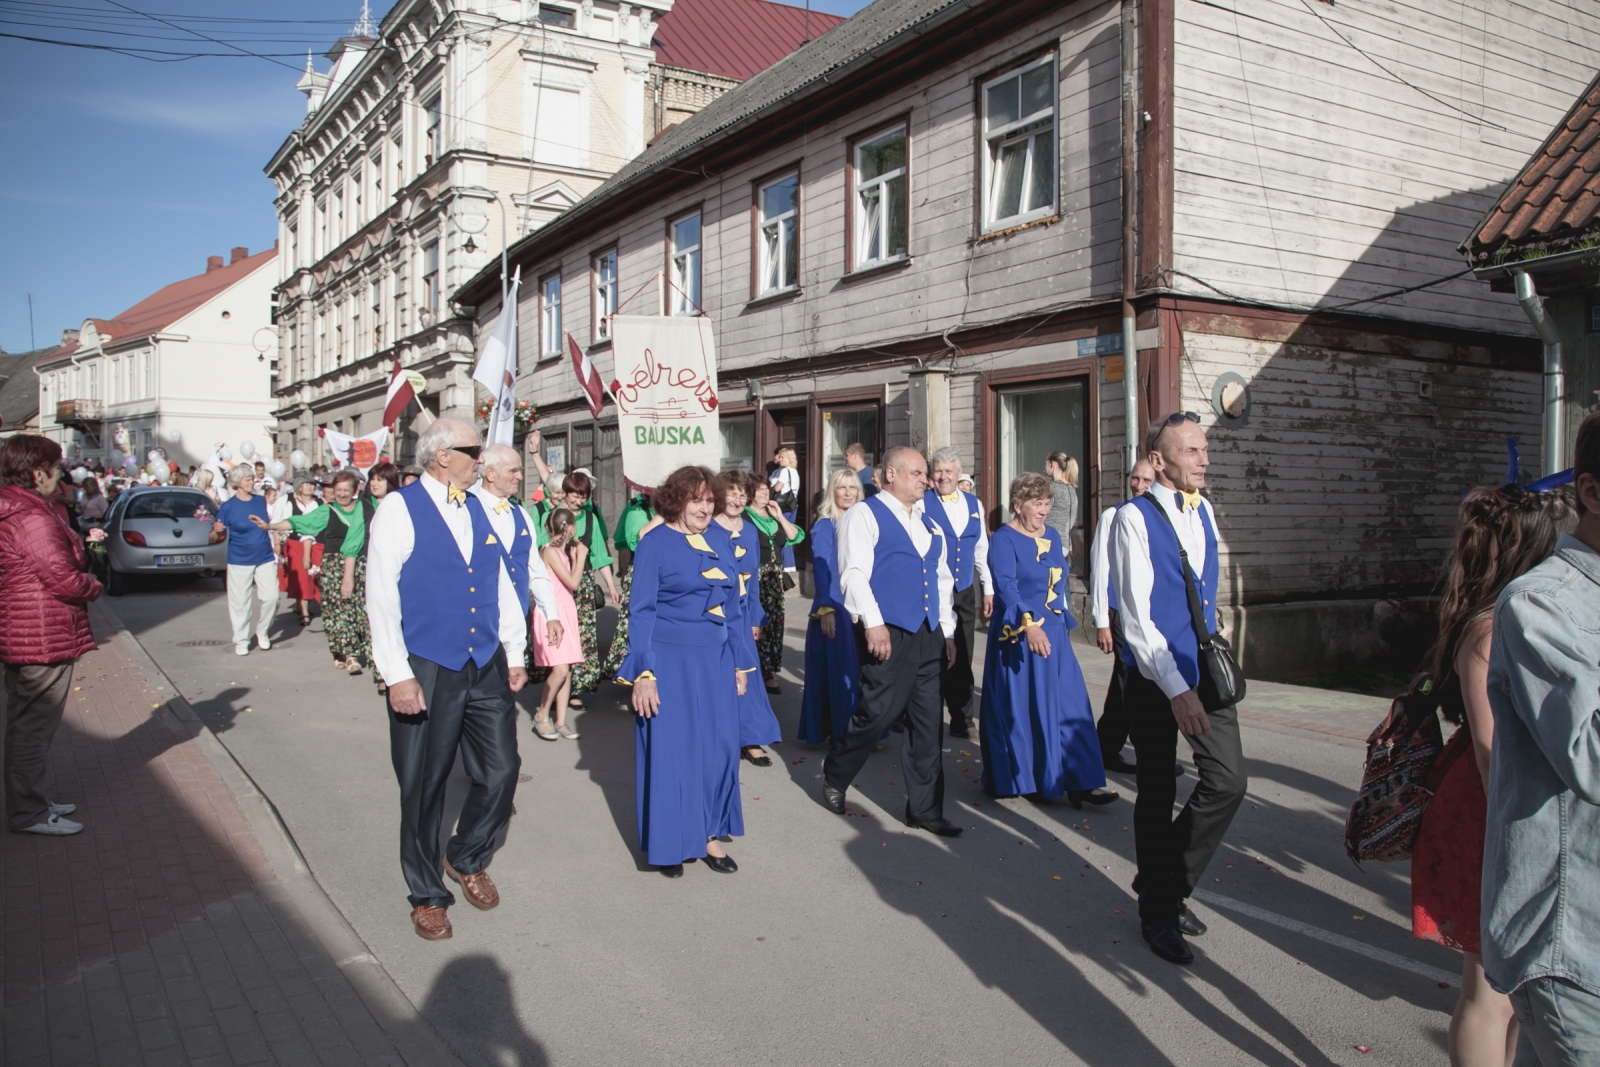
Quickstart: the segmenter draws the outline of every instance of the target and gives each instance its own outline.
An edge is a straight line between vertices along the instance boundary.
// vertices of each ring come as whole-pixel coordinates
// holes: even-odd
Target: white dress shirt
[[[1091,602],[1090,609],[1093,624],[1098,630],[1110,627],[1108,592],[1112,578],[1110,566],[1111,531],[1118,509],[1114,506],[1104,510],[1097,521],[1091,550],[1090,589]]]
[[[1150,619],[1154,572],[1150,557],[1149,538],[1143,511],[1138,506],[1117,508],[1111,535],[1111,567],[1126,644],[1131,651],[1141,674],[1157,684],[1169,700],[1192,688],[1180,672],[1166,640]],[[1167,511],[1196,576],[1202,573],[1207,562],[1202,510],[1215,530],[1215,519],[1209,502],[1202,496],[1198,507],[1184,511],[1177,492],[1157,482],[1146,492],[1150,500]]]
[[[984,596],[993,595],[993,583],[987,563],[989,537],[981,515],[975,517],[969,507],[967,497],[958,489],[955,500],[949,500],[934,490],[958,539],[966,530],[967,524],[974,521],[978,522],[978,539],[974,548],[974,574]]]
[[[477,496],[484,507],[497,538],[509,551],[516,542],[515,516],[512,511],[517,507],[508,499],[494,495],[480,482],[468,491]],[[528,562],[531,600],[547,621],[560,618],[547,568],[535,544],[530,546]],[[530,542],[536,541],[536,527],[532,518],[524,511]]]
[[[368,530],[366,599],[372,642],[374,664],[389,686],[413,678],[404,637],[399,582],[401,571],[415,546],[415,529],[404,497],[398,492],[390,492],[382,500]],[[527,632],[516,591],[503,562],[499,569],[499,630],[510,667],[523,667]],[[464,560],[470,561],[473,548],[471,515],[466,506],[447,504],[447,486],[425,472],[419,482],[449,529]]]
[[[838,553],[841,586],[846,610],[867,628],[883,625],[883,617],[870,585],[879,528],[874,509],[863,503],[847,509],[838,522]],[[924,522],[924,500],[920,496],[909,509],[885,492],[883,502],[901,523],[917,552],[924,555],[928,552],[934,536]],[[954,637],[956,622],[953,607],[954,578],[948,564],[947,553],[941,547],[937,560],[940,624],[946,638]]]

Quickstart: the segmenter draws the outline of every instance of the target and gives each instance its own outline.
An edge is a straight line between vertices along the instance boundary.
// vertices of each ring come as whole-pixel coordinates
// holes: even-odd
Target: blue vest
[[[1179,544],[1175,531],[1161,513],[1161,506],[1149,491],[1123,505],[1139,507],[1143,514],[1154,575],[1150,601],[1151,621],[1164,637],[1180,671],[1191,687],[1199,683],[1198,643],[1192,624]],[[1216,594],[1219,573],[1216,533],[1203,507],[1200,514],[1205,537],[1206,559],[1201,573],[1196,574],[1197,587],[1202,603],[1202,615],[1209,631],[1216,632]],[[1125,643],[1123,651],[1125,663],[1137,669],[1131,649]]]
[[[517,594],[523,615],[527,616],[530,608],[531,592],[531,574],[529,562],[533,549],[534,538],[522,508],[514,503],[511,507],[514,528],[513,543],[509,546],[501,546],[506,567]]]
[[[420,480],[398,490],[405,500],[414,528],[414,548],[401,570],[399,581],[403,632],[408,652],[453,671],[462,670],[469,658],[480,668],[486,666],[500,648],[498,582],[504,554],[479,500],[469,492],[465,505],[472,521],[472,554],[470,562],[464,561],[453,535]]]
[[[865,504],[873,510],[879,531],[869,585],[886,623],[913,632],[924,626],[936,631],[940,626],[938,577],[937,570],[940,554],[944,549],[939,528],[926,514],[921,518],[932,536],[927,555],[919,555],[909,535],[891,509],[876,496],[867,497]]]
[[[960,490],[960,495],[964,500],[969,519],[962,533],[957,535],[946,511],[945,505],[935,490],[930,489],[925,492],[925,512],[944,530],[947,549],[947,562],[953,575],[957,592],[967,589],[974,581],[974,565],[978,541],[983,522],[980,506],[975,496]]]

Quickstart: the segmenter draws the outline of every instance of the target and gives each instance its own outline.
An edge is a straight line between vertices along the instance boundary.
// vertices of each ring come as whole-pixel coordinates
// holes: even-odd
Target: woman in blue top
[[[725,486],[725,504],[714,521],[728,532],[732,541],[735,567],[738,572],[742,614],[746,622],[736,632],[740,658],[759,663],[758,643],[768,619],[762,607],[758,582],[759,548],[756,544],[753,525],[745,521],[743,513],[756,480],[749,473],[735,469],[722,472],[719,476]],[[781,731],[764,687],[748,686],[739,699],[741,756],[760,768],[771,766],[772,760],[763,746],[781,741]]]
[[[252,633],[262,650],[270,649],[269,629],[277,608],[278,590],[276,559],[270,536],[261,528],[269,518],[265,499],[255,495],[254,470],[246,464],[239,464],[228,473],[228,485],[234,492],[218,509],[208,543],[228,539],[227,566],[228,603],[236,655],[249,654]]]
[[[629,650],[617,680],[633,686],[632,704],[636,714],[636,805],[641,851],[670,878],[682,876],[682,863],[703,858],[710,869],[727,874],[738,869],[717,838],[744,833],[739,788],[739,700],[758,664],[744,661],[737,632],[743,625],[733,544],[726,530],[711,521],[725,503],[722,483],[705,467],[684,467],[674,472],[654,495],[662,525],[642,536],[635,556],[631,596]]]
[[[804,656],[804,685],[798,735],[799,740],[815,745],[828,738],[841,738],[859,700],[859,661],[852,625],[844,606],[839,579],[836,524],[847,509],[861,500],[861,484],[855,472],[846,468],[835,472],[829,480],[827,492],[818,510],[819,517],[811,532],[815,595],[807,631]]]
[[[987,794],[1001,796],[1060,797],[1064,792],[1073,806],[1110,804],[1118,794],[1106,791],[1103,764],[1084,678],[1070,645],[1069,631],[1077,625],[1068,611],[1067,565],[1058,532],[1045,523],[1052,505],[1052,486],[1045,476],[1029,472],[1014,480],[1009,490],[1013,519],[991,536],[988,560],[995,590],[994,612],[990,619],[980,718],[980,736],[984,754],[982,785]]]

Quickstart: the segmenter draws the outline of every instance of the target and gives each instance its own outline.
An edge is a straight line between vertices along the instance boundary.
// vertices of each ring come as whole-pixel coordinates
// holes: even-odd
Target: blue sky
[[[206,258],[242,244],[254,252],[274,241],[273,189],[261,168],[304,115],[304,96],[293,88],[304,58],[280,57],[291,69],[260,58],[199,58],[157,63],[108,52],[0,38],[0,185],[0,349],[17,353],[31,347],[27,294],[33,294],[33,334],[40,348],[57,342],[63,329],[77,327],[85,317],[112,316],[167,283],[203,272]],[[278,24],[184,23],[212,37],[236,42],[254,52],[303,54],[309,43],[319,56],[360,16],[360,0],[277,0],[271,5],[220,0],[33,0],[0,0],[0,33],[97,43],[125,43],[180,52],[231,51],[144,16],[168,14],[285,20]],[[813,0],[813,9],[849,16],[867,0]],[[374,18],[387,8],[377,0]]]

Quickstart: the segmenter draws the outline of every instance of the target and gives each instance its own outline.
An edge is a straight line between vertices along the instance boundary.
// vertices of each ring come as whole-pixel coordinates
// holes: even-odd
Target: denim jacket
[[[1600,554],[1569,534],[1562,537],[1553,556],[1507,586],[1496,606],[1488,684],[1495,725],[1491,762],[1482,891],[1483,963],[1490,985],[1507,994],[1531,979],[1550,977],[1568,980],[1591,994],[1600,996]]]

